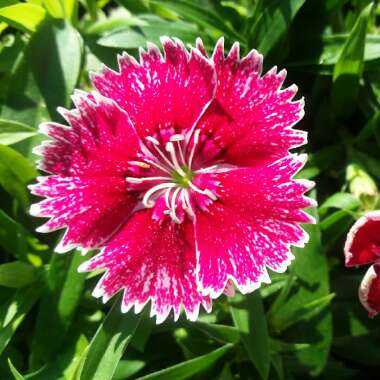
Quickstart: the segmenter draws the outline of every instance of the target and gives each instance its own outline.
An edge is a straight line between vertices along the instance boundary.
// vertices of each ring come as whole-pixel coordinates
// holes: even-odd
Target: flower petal
[[[198,260],[197,276],[202,293],[216,299],[226,287],[228,279],[233,280],[239,290],[243,293],[251,292],[260,286],[260,283],[269,281],[266,267],[278,272],[284,272],[293,258],[289,245],[303,246],[309,237],[298,224],[314,221],[301,209],[312,205],[313,201],[302,195],[311,187],[311,183],[290,179],[302,167],[305,157],[289,156],[270,165],[253,168],[238,169],[216,174],[204,174],[219,184],[216,192],[219,200],[210,205],[207,212],[197,212],[195,224]]]
[[[108,68],[104,68],[103,72],[92,76],[93,83],[100,93],[116,101],[122,108],[126,110],[140,136],[154,135],[157,130],[173,128],[178,132],[189,129],[195,124],[214,96],[216,85],[215,71],[212,62],[206,59],[196,48],[188,52],[179,40],[172,41],[168,38],[162,37],[162,42],[165,54],[163,59],[159,50],[154,44],[148,44],[148,52],[140,51],[140,64],[132,57],[125,53],[119,60],[120,72],[116,72]]]
[[[359,290],[359,298],[362,304],[367,310],[369,312],[369,316],[372,317],[376,316],[380,311],[380,264],[378,263],[371,266],[364,277],[361,283]]]
[[[46,123],[39,126],[42,132],[53,138],[53,141],[47,141],[35,149],[35,153],[42,155],[43,157],[39,164],[41,169],[50,173],[65,176],[79,176],[83,175],[100,176],[126,175],[128,171],[128,160],[136,155],[139,145],[138,139],[127,114],[122,110],[111,100],[95,94],[95,96],[84,93],[78,92],[72,97],[77,109],[71,111],[60,109],[61,114],[67,121],[71,127],[64,126],[57,123]]]
[[[166,319],[172,308],[177,319],[182,304],[188,319],[193,320],[197,319],[200,303],[209,310],[210,304],[209,299],[200,295],[197,290],[195,275],[195,255],[193,231],[193,227],[191,223],[176,224],[169,220],[160,223],[153,220],[151,210],[144,210],[135,213],[126,224],[113,238],[100,253],[80,267],[80,271],[89,271],[106,268],[106,272],[95,291],[95,295],[102,296],[104,301],[120,290],[124,290],[122,311],[128,311],[133,305],[138,313],[148,301],[152,302],[151,315],[157,315],[157,324]]]
[[[356,221],[348,233],[344,249],[346,267],[355,266],[372,263],[380,259],[380,211],[374,211],[366,214]]]
[[[47,232],[66,227],[68,228],[60,244],[56,249],[57,252],[65,252],[78,245],[86,249],[95,248],[108,239],[128,217],[134,208],[137,202],[134,195],[130,195],[127,190],[127,183],[124,178],[112,177],[72,177],[51,176],[47,177],[38,177],[39,183],[30,186],[32,193],[39,196],[44,196],[48,198],[37,204],[32,205],[30,212],[33,216],[48,217],[52,218],[36,230],[40,232]]]
[[[212,58],[215,64],[218,82],[217,90],[215,98],[198,125],[205,132],[211,134],[214,138],[226,152],[228,162],[240,165],[254,165],[261,162],[269,162],[288,154],[288,150],[302,145],[306,143],[306,132],[291,128],[304,116],[304,100],[291,101],[297,91],[297,86],[280,89],[286,77],[286,70],[278,72],[276,66],[261,77],[262,63],[262,57],[257,51],[253,50],[241,60],[239,56],[239,45],[235,43],[226,58],[224,54],[223,39],[220,39],[215,48]],[[198,48],[202,50],[201,41],[197,41]]]

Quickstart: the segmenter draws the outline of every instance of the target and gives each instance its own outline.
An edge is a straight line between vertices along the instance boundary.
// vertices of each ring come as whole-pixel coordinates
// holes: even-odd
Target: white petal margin
[[[360,285],[358,293],[360,302],[368,312],[370,317],[373,317],[379,313],[379,311],[374,309],[369,305],[368,301],[369,293],[371,289],[373,282],[377,279],[378,275],[375,270],[375,265],[380,266],[380,264],[379,263],[371,266],[366,273]],[[380,298],[380,293],[379,296]]]
[[[367,222],[371,220],[376,221],[380,221],[380,210],[376,210],[376,211],[369,212],[367,213],[363,216],[358,219],[348,232],[346,240],[344,247],[345,263],[346,266],[349,266],[349,263],[353,256],[353,252],[352,254],[351,249],[353,242],[357,233]]]

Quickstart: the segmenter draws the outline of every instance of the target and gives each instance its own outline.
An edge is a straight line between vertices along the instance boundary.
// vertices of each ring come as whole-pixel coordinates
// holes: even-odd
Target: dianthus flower
[[[371,318],[380,313],[380,211],[372,211],[359,218],[349,231],[344,249],[345,259],[345,263],[347,267],[358,266],[372,264],[365,275],[359,287],[359,299],[362,304],[367,310]]]
[[[186,49],[180,40],[162,38],[164,57],[155,45],[149,43],[147,51],[140,50],[140,63],[128,54],[119,56],[119,72],[106,68],[91,77],[97,91],[91,93],[75,92],[73,99],[76,109],[59,111],[71,127],[53,123],[42,124],[41,130],[53,139],[36,148],[42,158],[39,168],[52,175],[38,178],[39,183],[31,187],[34,194],[48,198],[30,208],[33,215],[51,218],[38,231],[45,232],[68,227],[56,251],[64,252],[78,246],[85,251],[101,247],[100,253],[79,267],[80,272],[106,269],[93,294],[106,300],[123,289],[122,311],[126,312],[133,306],[138,313],[150,299],[152,316],[157,315],[157,323],[162,322],[172,310],[176,320],[182,307],[190,320],[196,320],[201,305],[210,311],[211,301],[225,291],[230,294],[232,283],[243,293],[251,292],[269,280],[267,268],[280,272],[284,271],[292,260],[291,245],[303,246],[308,237],[299,224],[311,222],[311,218],[302,209],[311,205],[312,201],[303,195],[311,186],[311,182],[292,179],[305,163],[306,155],[289,154],[289,149],[303,145],[306,141],[306,133],[291,127],[303,117],[304,100],[292,101],[297,89],[295,85],[281,90],[287,72],[274,68],[262,76],[262,56],[254,50],[243,58],[239,59],[239,44],[234,44],[226,57],[222,38],[209,59],[200,39],[196,48]]]

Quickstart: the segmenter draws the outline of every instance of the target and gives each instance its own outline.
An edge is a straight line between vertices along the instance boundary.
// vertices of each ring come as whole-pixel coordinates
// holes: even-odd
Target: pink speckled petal
[[[361,283],[359,290],[359,298],[362,304],[368,312],[370,317],[376,316],[380,311],[380,262],[371,266],[364,277]]]
[[[344,247],[345,261],[346,266],[357,266],[372,263],[380,259],[380,211],[374,211],[366,214],[359,219],[357,221],[351,228],[347,236],[346,242]]]
[[[125,53],[119,60],[120,73],[104,67],[103,73],[93,75],[92,79],[95,86],[100,93],[116,101],[122,108],[126,110],[140,136],[154,135],[161,128],[173,128],[178,132],[189,129],[195,124],[214,96],[216,85],[215,71],[212,62],[206,59],[196,48],[188,52],[179,40],[172,41],[168,38],[161,38],[165,54],[164,59],[156,45],[149,44],[147,52],[140,51],[140,64],[132,57]]]
[[[71,111],[60,109],[61,114],[65,117],[70,127],[54,123],[45,123],[40,126],[41,131],[53,139],[52,141],[47,141],[35,149],[35,153],[42,155],[43,157],[39,164],[41,169],[47,172],[63,176],[120,176],[128,174],[128,160],[135,156],[139,146],[138,138],[130,122],[128,115],[115,104],[112,100],[96,95],[96,98],[84,93],[78,93],[72,96],[77,109]]]
[[[205,132],[212,135],[215,142],[225,150],[225,161],[238,165],[254,165],[261,163],[269,162],[287,155],[288,150],[306,144],[306,132],[291,128],[304,116],[304,100],[292,101],[297,91],[296,85],[281,89],[286,76],[286,70],[278,72],[276,66],[261,77],[262,63],[262,56],[254,50],[242,59],[239,58],[239,45],[235,43],[226,58],[224,54],[223,38],[217,42],[212,58],[215,64],[218,82],[216,96],[199,123],[200,128]],[[197,46],[202,51],[202,43],[198,40]]]
[[[301,210],[315,203],[303,195],[312,186],[311,182],[292,180],[292,176],[302,167],[305,157],[289,156],[270,165],[253,168],[238,169],[216,174],[205,174],[220,184],[217,190],[218,201],[209,206],[209,212],[201,212],[196,215],[195,227],[198,255],[198,268],[197,272],[200,290],[213,298],[218,297],[225,288],[228,280],[232,280],[242,293],[251,292],[269,279],[266,268],[279,272],[285,271],[293,257],[289,246],[303,246],[309,237],[298,224],[313,222],[312,218]]]
[[[150,209],[135,213],[126,224],[105,247],[100,254],[81,266],[80,271],[89,271],[105,268],[107,271],[94,291],[96,296],[102,296],[105,301],[122,288],[124,292],[122,309],[127,312],[133,305],[138,313],[146,303],[151,300],[151,315],[157,315],[157,323],[164,321],[172,309],[177,319],[182,305],[188,319],[193,320],[197,318],[201,303],[208,311],[211,305],[209,299],[200,295],[197,290],[195,275],[195,255],[193,231],[193,227],[191,223],[176,224],[168,220],[160,224],[153,220]]]
[[[50,176],[38,178],[39,183],[30,186],[31,193],[48,198],[32,206],[30,211],[32,215],[52,218],[37,230],[41,232],[48,232],[66,227],[68,228],[56,251],[63,252],[67,251],[78,245],[86,249],[97,247],[109,238],[126,219],[131,213],[137,202],[136,198],[127,192],[127,184],[125,179],[116,177],[71,177]]]

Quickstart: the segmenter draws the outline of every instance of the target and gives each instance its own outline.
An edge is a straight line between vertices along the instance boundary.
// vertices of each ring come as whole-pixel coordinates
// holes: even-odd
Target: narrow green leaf
[[[5,145],[10,145],[14,144],[18,142],[34,136],[39,133],[33,128],[25,124],[15,121],[10,120],[0,119],[0,144]]]
[[[50,15],[56,18],[64,18],[64,13],[62,4],[61,0],[37,0],[38,2],[46,8]]]
[[[3,211],[0,208],[0,245],[4,250],[18,259],[24,261],[30,261],[35,266],[39,266],[43,260],[38,256],[47,256],[48,245],[43,244],[19,223],[18,223],[10,217]]]
[[[371,117],[363,128],[357,136],[354,143],[358,144],[365,143],[367,139],[369,139],[373,135],[376,139],[377,142],[380,146],[380,111],[378,112],[377,112]],[[380,50],[380,42],[379,44],[379,52]]]
[[[9,358],[8,359],[8,364],[11,372],[15,380],[25,380],[25,379],[17,370],[14,366]]]
[[[126,30],[124,31],[120,31],[115,33],[109,34],[99,39],[97,43],[102,46],[109,47],[127,49],[136,49],[140,47],[145,45],[147,39],[142,34],[132,30]]]
[[[29,311],[38,299],[40,292],[40,286],[33,286],[17,290],[17,291],[12,299],[4,303],[0,307],[0,354],[2,353],[19,326]]]
[[[32,361],[35,368],[42,365],[55,355],[60,348],[70,327],[82,293],[85,279],[85,275],[77,271],[78,267],[86,258],[78,253],[70,255],[53,255],[51,261],[46,277],[47,287],[42,296],[36,324],[36,328],[32,345],[33,350]]]
[[[77,0],[60,0],[62,4],[64,14],[66,19],[72,23],[75,24],[77,20],[78,2]]]
[[[197,328],[204,333],[215,340],[222,343],[237,343],[240,339],[240,334],[239,330],[235,327],[230,326],[226,325],[207,323],[201,322],[197,322],[192,325]]]
[[[34,32],[45,17],[46,13],[45,9],[40,6],[32,4],[24,3],[20,3],[0,8],[0,19],[15,28],[23,31],[30,32]]]
[[[359,87],[359,81],[363,71],[364,63],[364,56],[366,36],[368,22],[373,6],[373,2],[363,9],[350,33],[348,38],[341,52],[338,60],[334,67],[333,78],[332,99],[333,107],[338,116],[349,115],[353,109],[358,95]]]
[[[159,4],[159,5],[177,13],[186,20],[189,20],[201,25],[218,30],[223,34],[233,40],[239,40],[243,44],[245,44],[245,38],[228,26],[220,16],[211,10],[204,7],[193,2],[185,0],[176,0],[178,1],[168,0],[163,1],[161,0],[153,0],[152,3],[155,4]]]
[[[139,378],[136,380],[180,380],[192,378],[193,376],[210,367],[220,358],[234,346],[231,344],[227,344],[207,354],[198,357],[175,365]]]
[[[25,375],[25,380],[64,380],[68,380],[73,378],[77,366],[80,360],[88,345],[88,340],[83,334],[79,334],[73,329],[73,333],[69,336],[67,341],[54,360],[51,361],[36,372]]]
[[[312,375],[318,375],[323,369],[327,360],[332,338],[332,322],[331,311],[328,305],[332,296],[329,289],[329,275],[327,262],[321,242],[321,234],[319,224],[303,226],[310,236],[308,244],[303,248],[295,248],[293,251],[296,257],[290,268],[289,286],[285,286],[279,296],[280,302],[275,302],[275,307],[271,308],[267,316],[271,327],[277,333],[282,332],[284,339],[294,342],[311,343],[310,348],[295,353],[296,358],[307,367]],[[318,221],[316,209],[312,208],[309,212]],[[317,314],[312,313],[315,307]],[[315,199],[315,193],[311,194]],[[302,335],[299,334],[302,327]],[[295,277],[296,281],[291,280]],[[307,314],[305,308],[307,307]]]
[[[261,11],[250,32],[251,39],[250,40],[250,46],[254,47],[261,53],[265,55],[269,53],[282,36],[286,33],[294,17],[305,2],[305,0],[270,0],[265,2]]]
[[[21,288],[32,283],[38,279],[37,275],[36,268],[31,265],[24,262],[18,261],[7,263],[0,265],[0,286],[3,286],[15,288]]]
[[[85,4],[92,19],[92,20],[96,20],[97,18],[97,4],[96,0],[85,0]]]
[[[266,319],[260,293],[256,291],[251,294],[243,296],[239,294],[230,300],[230,305],[232,317],[235,325],[240,330],[241,339],[250,359],[260,375],[261,379],[265,380],[268,378],[270,366],[269,337]]]
[[[40,92],[44,99],[51,117],[57,118],[56,108],[59,106],[68,106],[70,103],[70,97],[76,85],[79,75],[81,62],[82,48],[82,41],[78,32],[68,24],[60,20],[52,20],[43,24],[30,42],[30,47],[27,58],[30,60],[32,71]],[[47,62],[46,57],[51,57]]]
[[[132,311],[126,314],[121,313],[119,302],[115,302],[103,323],[100,325],[87,350],[81,359],[82,368],[76,375],[76,380],[111,380],[119,362],[133,335],[142,315],[135,315]]]
[[[117,366],[114,376],[111,380],[124,380],[130,377],[131,377],[141,370],[146,365],[145,361],[139,360],[120,360]]]
[[[6,213],[0,209],[0,245],[5,251],[19,259],[25,257],[27,249],[27,237],[31,238],[32,236],[23,226],[15,221],[10,217]]]
[[[350,193],[335,193],[329,197],[320,205],[319,210],[322,210],[330,208],[334,208],[352,210],[360,206],[360,201]]]
[[[315,46],[315,50],[311,50],[310,52],[304,52],[303,50],[296,56],[294,60],[290,61],[287,65],[293,67],[318,65],[321,66],[328,66],[335,65],[338,61],[344,46],[349,38],[349,34],[333,34],[331,35],[324,35],[319,39],[315,35],[315,39],[311,39],[307,41],[308,46]],[[366,35],[365,42],[364,55],[363,60],[366,62],[379,59],[380,57],[380,36],[372,34],[373,35]]]
[[[28,193],[26,189],[26,184],[38,174],[38,173],[32,164],[17,151],[5,145],[0,145],[0,184],[9,194],[17,199],[24,208],[28,206]]]
[[[80,35],[73,27],[61,20],[50,19],[44,22],[35,34],[34,33],[25,49],[24,54],[19,57],[12,71],[10,79],[13,85],[9,87],[5,104],[2,110],[1,117],[5,119],[16,120],[35,127],[41,122],[49,119],[58,119],[56,108],[60,106],[68,107],[70,103],[70,97],[78,81],[80,69],[82,52],[82,41]],[[32,140],[30,145],[36,145]]]

